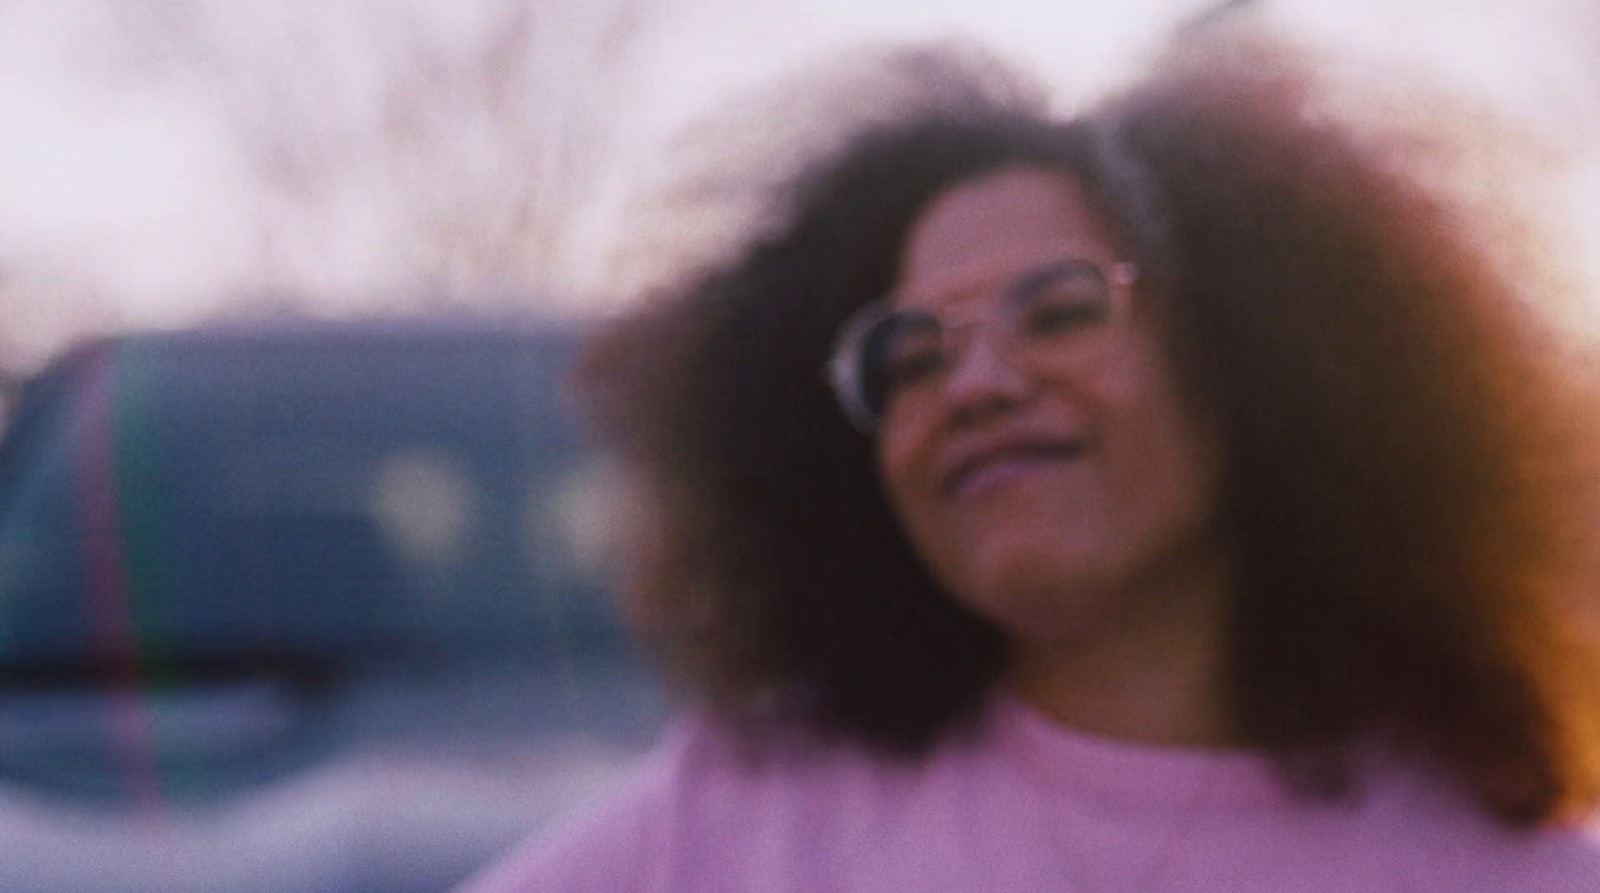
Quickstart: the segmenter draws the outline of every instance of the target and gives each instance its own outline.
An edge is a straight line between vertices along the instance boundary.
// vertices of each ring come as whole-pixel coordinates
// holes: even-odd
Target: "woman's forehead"
[[[917,216],[908,232],[899,265],[893,299],[896,304],[940,303],[961,298],[991,279],[1032,264],[1067,257],[1078,257],[1108,266],[1118,259],[1108,228],[1075,179],[1064,173],[1043,167],[1007,168],[960,183],[940,194]]]

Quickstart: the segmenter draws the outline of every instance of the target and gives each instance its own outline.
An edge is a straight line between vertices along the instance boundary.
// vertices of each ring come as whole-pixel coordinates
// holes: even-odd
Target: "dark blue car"
[[[567,326],[434,321],[283,325],[124,336],[83,345],[25,384],[0,445],[0,853],[0,890],[48,892],[432,891],[445,889],[506,846],[587,802],[653,738],[666,710],[620,626],[600,572],[621,514],[606,462],[581,450],[557,394],[577,333]]]

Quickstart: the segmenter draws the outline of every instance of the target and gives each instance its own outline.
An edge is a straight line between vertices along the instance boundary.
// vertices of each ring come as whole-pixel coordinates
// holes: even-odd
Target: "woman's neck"
[[[1130,600],[1135,604],[1160,605],[1161,609],[1137,616],[1125,616],[1091,634],[1068,642],[1018,639],[1014,642],[1007,682],[1017,694],[1047,716],[1067,726],[1098,736],[1153,744],[1207,747],[1235,746],[1242,742],[1225,677],[1225,641],[1231,577],[1220,569],[1213,568],[1170,583],[1170,598]]]

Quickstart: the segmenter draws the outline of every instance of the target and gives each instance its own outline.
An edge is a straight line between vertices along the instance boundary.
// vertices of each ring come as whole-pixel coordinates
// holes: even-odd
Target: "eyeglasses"
[[[894,294],[866,305],[849,317],[836,337],[827,372],[840,407],[853,424],[864,433],[873,436],[891,404],[934,396],[944,375],[957,365],[968,331],[982,324],[1014,364],[1035,374],[1054,377],[1076,374],[1100,362],[1120,320],[1126,316],[1127,289],[1138,277],[1132,264],[1118,263],[1106,268],[1083,258],[1062,257],[1035,264],[1002,279],[998,296],[982,319],[950,323],[924,308],[896,307]],[[980,280],[968,287],[981,288],[988,284]]]

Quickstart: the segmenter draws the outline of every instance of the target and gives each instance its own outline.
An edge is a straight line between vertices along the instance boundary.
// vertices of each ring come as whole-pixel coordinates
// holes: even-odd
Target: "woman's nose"
[[[979,418],[991,413],[1013,407],[1027,396],[1034,383],[1032,378],[997,340],[994,333],[981,329],[973,332],[955,358],[943,381],[943,396],[954,420],[960,421]]]

